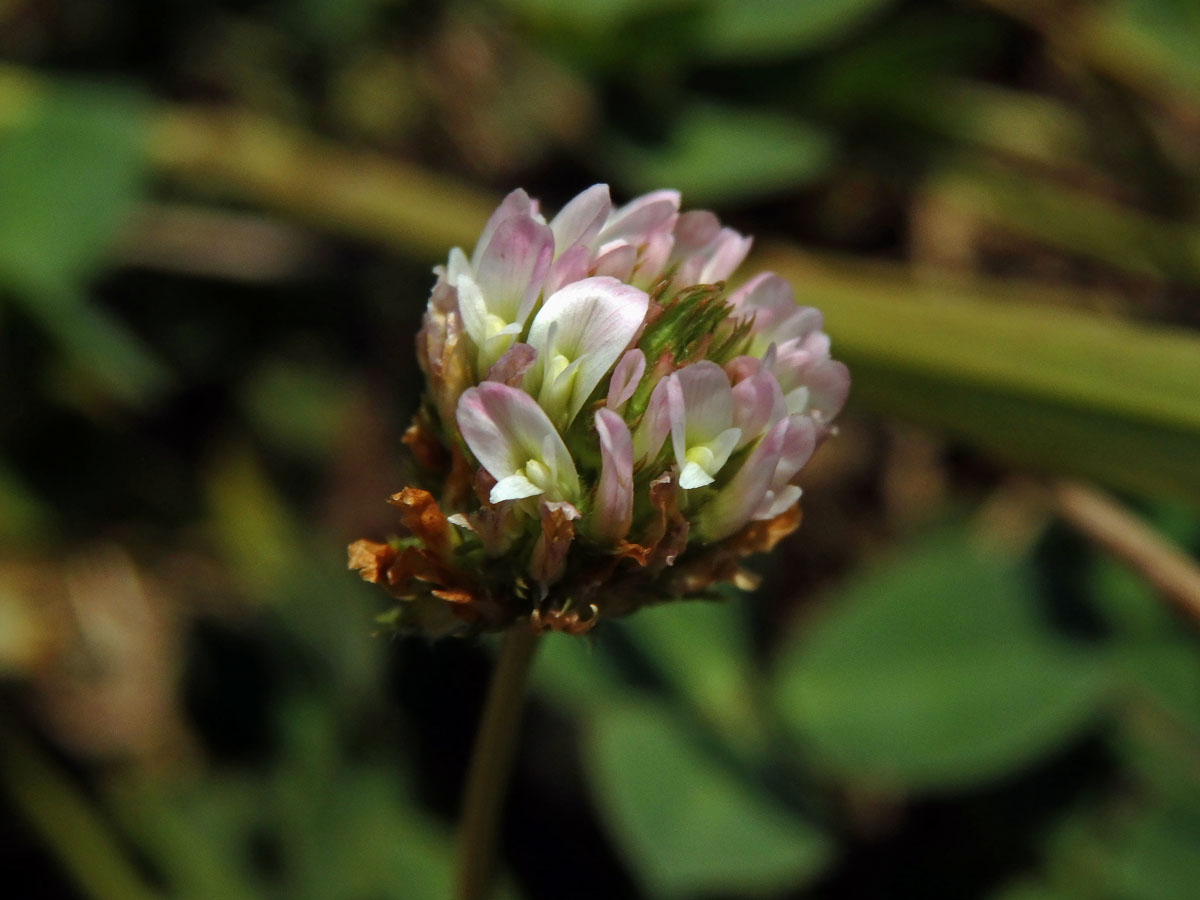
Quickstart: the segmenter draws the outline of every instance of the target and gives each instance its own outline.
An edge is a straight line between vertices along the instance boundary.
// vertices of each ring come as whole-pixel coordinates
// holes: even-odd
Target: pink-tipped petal
[[[799,487],[792,485],[785,485],[780,491],[776,492],[768,490],[762,502],[752,515],[751,520],[764,521],[772,519],[782,514],[800,499],[802,492]]]
[[[713,242],[721,230],[720,221],[714,213],[706,210],[694,210],[680,214],[673,230],[675,250],[678,257],[688,256],[701,252]]]
[[[484,382],[462,393],[455,414],[459,429],[469,449],[493,478],[500,482],[514,475],[528,476],[528,465],[532,460],[554,473],[553,493],[575,497],[579,490],[578,476],[570,454],[554,426],[539,405],[524,391],[496,382]]]
[[[787,412],[783,393],[774,375],[764,368],[738,381],[733,387],[733,423],[742,430],[741,441],[742,446],[758,438],[766,429],[785,416]]]
[[[601,244],[617,239],[622,239],[634,244],[644,243],[652,233],[663,231],[669,231],[677,218],[681,195],[675,190],[659,190],[636,198],[612,213],[595,240]]]
[[[738,356],[725,365],[726,372],[733,384],[737,383],[756,374],[763,366],[763,361],[756,357],[750,356]]]
[[[669,232],[656,232],[651,235],[645,243],[633,273],[633,283],[639,287],[648,290],[655,285],[664,274],[674,246],[674,236]]]
[[[724,228],[719,234],[699,275],[698,282],[708,284],[724,281],[730,276],[748,255],[753,239],[742,235],[732,229]]]
[[[543,295],[548,297],[567,285],[587,277],[590,258],[589,250],[581,245],[576,245],[563,252],[552,264],[543,285]]]
[[[611,210],[609,187],[605,184],[596,184],[577,195],[563,207],[550,223],[555,242],[556,254],[560,255],[575,245],[589,245],[597,235],[607,219]]]
[[[783,449],[788,422],[782,419],[763,437],[749,454],[736,474],[703,509],[699,515],[698,530],[703,540],[711,542],[729,536],[747,524],[762,504],[769,489]]]
[[[829,423],[841,410],[845,403],[849,393],[851,380],[849,370],[842,362],[834,360],[825,360],[806,373],[805,380],[809,388],[809,408],[822,423]]]
[[[603,408],[596,411],[595,422],[601,450],[602,470],[595,501],[593,532],[598,540],[614,543],[627,535],[631,523],[634,493],[633,476],[633,449],[632,438],[627,426],[620,416],[608,409]]]
[[[512,387],[518,387],[526,372],[533,364],[537,355],[536,350],[528,344],[518,342],[513,344],[488,370],[485,380],[504,383]]]
[[[634,460],[650,460],[658,455],[666,438],[671,430],[669,394],[670,376],[660,378],[651,393],[646,410],[634,435]]]
[[[687,446],[710,442],[733,424],[733,397],[728,376],[716,363],[705,360],[682,367],[674,375],[680,386],[682,407],[686,410],[684,434]]]
[[[484,251],[490,242],[494,233],[502,222],[514,217],[532,217],[536,215],[536,204],[523,189],[518,188],[507,195],[489,218],[480,234],[471,258],[471,264],[478,267]]]
[[[812,456],[816,448],[819,430],[810,417],[801,414],[788,417],[776,471],[772,477],[772,489],[778,491],[795,477]]]
[[[679,466],[686,466],[687,434],[687,409],[682,385],[677,371],[666,379],[666,406],[669,419],[673,453]]]
[[[529,217],[518,216],[505,220],[497,226],[476,267],[475,279],[481,290],[489,312],[507,323],[524,324],[542,287],[553,252],[553,239],[549,227]]]
[[[632,244],[620,243],[602,252],[592,263],[590,271],[593,275],[613,277],[622,281],[626,281],[630,279],[637,256],[637,250]]]
[[[623,355],[615,368],[611,377],[605,407],[617,413],[634,394],[646,370],[646,361],[644,353],[640,349],[634,348]]]

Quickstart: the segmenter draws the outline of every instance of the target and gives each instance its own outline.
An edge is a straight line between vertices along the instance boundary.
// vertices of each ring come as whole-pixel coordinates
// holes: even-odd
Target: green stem
[[[464,794],[459,830],[457,900],[483,900],[488,895],[495,858],[498,819],[515,751],[525,685],[538,642],[535,634],[526,627],[516,626],[505,634],[472,753]]]

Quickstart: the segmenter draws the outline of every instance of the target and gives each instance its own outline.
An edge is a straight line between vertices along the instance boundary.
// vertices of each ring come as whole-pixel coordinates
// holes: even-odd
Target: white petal
[[[508,500],[517,500],[543,493],[542,489],[530,482],[524,475],[514,474],[499,480],[492,488],[489,497],[490,503],[497,503]]]
[[[478,348],[483,349],[489,336],[488,309],[478,285],[470,275],[464,272],[459,275],[456,282],[459,309],[464,329]]]
[[[682,489],[689,490],[711,484],[715,479],[695,462],[686,462],[680,471],[679,484]]]
[[[734,449],[738,446],[742,435],[742,430],[734,426],[725,431],[709,444],[709,449],[713,457],[709,472],[714,475],[725,465]]]
[[[452,285],[456,284],[458,277],[465,273],[469,274],[472,270],[470,263],[464,253],[460,248],[456,247],[450,251],[448,262],[445,271],[445,277],[448,283]]]
[[[593,277],[568,285],[547,299],[531,325],[528,342],[538,350],[538,358],[526,387],[540,389],[540,379],[547,365],[558,355],[580,363],[573,385],[564,427],[575,417],[602,378],[607,374],[644,323],[649,298],[645,292],[611,278]]]

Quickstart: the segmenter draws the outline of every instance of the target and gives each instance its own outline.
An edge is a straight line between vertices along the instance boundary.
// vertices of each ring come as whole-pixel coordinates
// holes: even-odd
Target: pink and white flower
[[[522,619],[575,631],[586,630],[598,615],[616,615],[729,576],[729,558],[761,550],[795,526],[802,470],[846,400],[850,374],[833,358],[819,311],[796,305],[789,284],[763,272],[727,296],[723,286],[748,254],[752,242],[704,210],[681,212],[678,191],[655,191],[614,208],[606,184],[582,191],[547,222],[536,202],[520,189],[508,195],[486,223],[470,257],[457,247],[440,268],[417,347],[428,382],[427,403],[405,440],[445,479],[440,498],[411,487],[401,494],[415,544],[358,542],[351,553],[357,568],[414,607],[397,621],[428,622],[428,603],[444,603],[475,630],[506,627]],[[568,609],[593,609],[587,621]]]
[[[523,391],[497,382],[485,382],[464,392],[458,404],[457,423],[465,443],[483,467],[496,481],[490,492],[489,500],[493,503],[541,495],[551,501],[574,501],[580,494],[580,485],[574,461],[550,419],[533,398]]]

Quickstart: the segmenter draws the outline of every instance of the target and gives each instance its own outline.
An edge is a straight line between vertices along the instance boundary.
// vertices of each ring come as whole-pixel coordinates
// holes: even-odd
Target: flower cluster
[[[409,486],[390,499],[401,511],[406,536],[384,543],[360,540],[350,547],[350,565],[399,599],[388,621],[434,634],[504,628],[527,618],[534,627],[583,632],[600,616],[621,615],[648,603],[701,593],[720,581],[747,582],[738,562],[747,554],[766,550],[799,524],[797,475],[828,432],[849,391],[849,371],[832,358],[819,311],[795,304],[790,286],[775,274],[761,273],[730,294],[723,284],[747,255],[751,242],[706,211],[680,212],[680,194],[664,189],[613,208],[606,184],[583,191],[548,221],[522,189],[509,194],[487,222],[471,256],[456,247],[438,273],[416,349],[428,384],[423,406],[405,437],[433,491]]]

